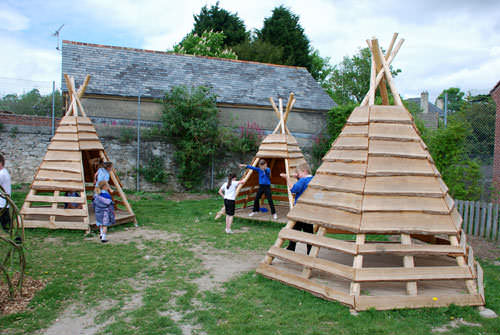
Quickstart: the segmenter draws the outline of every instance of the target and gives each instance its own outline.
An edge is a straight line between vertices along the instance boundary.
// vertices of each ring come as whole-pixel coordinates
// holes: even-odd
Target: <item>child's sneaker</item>
[[[106,239],[101,239],[102,244],[103,243],[107,243],[109,241]]]
[[[273,219],[276,220],[278,219],[278,217],[276,213],[274,214],[273,215]]]
[[[251,217],[258,213],[259,212],[252,212],[247,215],[250,217]]]
[[[233,231],[231,229],[227,229],[225,230],[226,234],[233,234]]]

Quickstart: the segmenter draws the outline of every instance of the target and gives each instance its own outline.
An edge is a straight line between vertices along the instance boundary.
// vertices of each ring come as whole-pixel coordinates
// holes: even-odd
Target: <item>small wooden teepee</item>
[[[307,164],[296,140],[291,133],[287,126],[287,121],[290,113],[296,100],[292,92],[283,112],[283,100],[280,98],[277,106],[272,98],[270,98],[271,105],[279,121],[273,132],[264,138],[260,146],[258,151],[251,164],[253,166],[257,166],[260,159],[265,159],[271,171],[272,196],[278,215],[283,218],[289,210],[294,205],[294,199],[288,187],[284,178],[280,177],[280,173],[285,173],[289,176],[294,176],[296,167],[302,164]],[[236,204],[237,208],[235,214],[236,217],[247,218],[250,212],[259,186],[258,181],[258,174],[252,170],[248,169],[242,179],[244,183],[239,185],[237,189],[237,197]],[[261,220],[270,221],[269,213],[265,214],[258,214],[252,217],[252,220]],[[217,214],[218,217],[224,214],[224,206]],[[264,195],[261,199],[264,204]]]
[[[93,178],[96,171],[96,164],[97,160],[110,161],[99,139],[91,120],[86,116],[83,106],[80,101],[91,77],[87,75],[82,86],[76,91],[74,78],[65,75],[70,104],[48,147],[47,152],[35,175],[28,194],[21,210],[25,228],[75,229],[88,231],[95,222],[93,210],[89,208],[88,202],[92,197],[94,187]],[[113,169],[110,173],[110,184],[116,191],[113,196],[116,207],[116,223],[135,222],[135,216],[122,189],[122,184]],[[76,192],[79,196],[67,196],[65,192]]]
[[[397,37],[395,33],[385,56],[380,49],[376,38],[368,42],[372,55],[370,89],[362,104],[353,111],[339,136],[333,144],[306,190],[288,216],[289,221],[257,270],[261,275],[310,292],[325,299],[337,300],[358,310],[430,307],[446,306],[450,304],[463,305],[484,305],[483,275],[481,267],[475,260],[462,229],[462,219],[413,121],[411,114],[406,110],[394,85],[389,67],[403,41],[392,51]],[[313,245],[310,254],[289,251],[283,248],[286,240]],[[315,224],[318,228],[316,235],[292,230],[297,221]],[[376,88],[381,92],[383,105],[374,105]],[[395,104],[390,106],[385,81],[389,85]],[[337,234],[351,234],[354,238],[346,240]]]

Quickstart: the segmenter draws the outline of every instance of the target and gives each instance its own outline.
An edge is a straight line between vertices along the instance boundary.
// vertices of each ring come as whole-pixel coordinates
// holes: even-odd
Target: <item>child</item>
[[[221,187],[218,192],[224,199],[224,203],[226,214],[226,225],[225,232],[228,234],[232,234],[231,226],[233,221],[235,211],[235,207],[236,191],[238,185],[242,183],[242,181],[236,181],[236,174],[230,173],[227,181]]]
[[[300,197],[306,189],[309,183],[313,177],[310,173],[309,168],[307,164],[303,163],[297,167],[297,172],[294,177],[299,180],[291,187],[290,192],[295,195],[295,204]],[[313,233],[313,225],[303,222],[296,222],[293,228],[295,230],[301,230],[309,233]],[[295,251],[296,242],[290,240],[287,250]],[[287,184],[289,187],[292,185],[292,181],[287,176],[284,172],[280,176],[287,179]],[[311,249],[311,245],[309,243],[307,246],[307,254],[309,254]]]
[[[104,180],[105,181],[109,183],[111,168],[112,170],[112,162],[107,161],[102,163],[97,171],[94,176],[94,184],[97,186],[99,182]]]
[[[0,153],[0,185],[6,193],[10,196],[11,194],[11,178],[9,173],[5,167],[5,160],[4,156]],[[11,219],[9,205],[6,199],[0,197],[0,213],[2,213],[0,217],[0,222],[3,229],[8,232],[11,227]]]
[[[107,234],[107,227],[111,225],[115,224],[115,218],[114,205],[110,193],[110,189],[109,185],[106,181],[102,180],[95,189],[93,201],[93,205],[95,213],[96,220],[96,224],[100,230],[100,238],[102,243],[108,242],[106,234]]]
[[[253,170],[258,172],[259,176],[259,188],[257,192],[253,207],[253,211],[248,216],[253,216],[260,211],[259,200],[264,193],[271,209],[271,214],[273,215],[273,219],[278,219],[272,199],[271,190],[271,186],[270,177],[271,171],[267,166],[267,162],[261,158],[258,164],[259,168],[250,165],[240,164],[240,167],[245,167]]]

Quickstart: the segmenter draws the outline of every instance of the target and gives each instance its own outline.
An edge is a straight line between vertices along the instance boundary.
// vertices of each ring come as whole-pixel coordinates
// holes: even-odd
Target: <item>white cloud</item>
[[[27,29],[29,26],[29,19],[25,16],[10,8],[4,5],[0,7],[0,22],[2,22],[0,26],[0,30],[15,31],[19,31]]]

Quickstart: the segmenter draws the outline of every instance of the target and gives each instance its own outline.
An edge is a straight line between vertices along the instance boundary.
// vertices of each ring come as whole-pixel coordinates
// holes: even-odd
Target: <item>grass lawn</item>
[[[0,334],[61,334],[64,325],[76,334],[76,327],[87,324],[87,334],[354,334],[429,334],[433,328],[440,327],[460,318],[477,326],[464,325],[451,329],[444,334],[500,334],[500,319],[482,319],[475,308],[452,306],[448,308],[430,309],[362,312],[352,317],[348,308],[338,303],[323,300],[301,291],[261,277],[252,270],[233,277],[221,285],[214,284],[217,277],[206,265],[212,258],[218,260],[221,271],[230,271],[232,263],[247,257],[260,258],[275,240],[281,226],[271,223],[260,223],[236,219],[233,228],[240,233],[228,236],[224,232],[223,220],[214,221],[213,216],[221,205],[220,199],[211,198],[195,200],[172,201],[164,194],[143,193],[130,196],[141,227],[135,228],[131,225],[113,228],[109,235],[111,240],[108,244],[98,243],[98,236],[86,237],[79,231],[27,230],[28,276],[45,280],[47,284],[35,297],[24,312],[0,317]],[[483,260],[487,306],[500,314],[500,267]],[[20,205],[23,201],[25,193],[16,190],[13,197]]]

